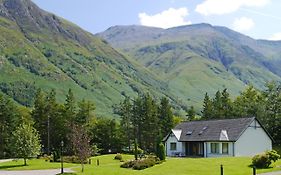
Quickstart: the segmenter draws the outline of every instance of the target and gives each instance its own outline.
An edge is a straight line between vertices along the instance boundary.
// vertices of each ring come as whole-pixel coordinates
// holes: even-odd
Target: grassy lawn
[[[72,169],[78,173],[68,173],[68,175],[209,175],[220,174],[220,165],[223,164],[224,168],[225,175],[252,175],[252,169],[248,166],[251,162],[251,158],[242,157],[238,158],[228,157],[230,158],[168,158],[166,162],[148,169],[138,171],[129,169],[120,168],[120,162],[113,159],[115,155],[102,155],[104,156],[92,157],[92,165],[85,165],[85,172],[81,174],[81,166],[76,164],[65,164],[65,167],[76,167]],[[23,163],[23,161],[13,162],[0,163],[0,169],[18,170],[37,169],[43,169],[60,168],[60,163],[49,163],[42,160],[38,160],[28,160],[29,166],[21,166]],[[258,173],[265,172],[281,170],[281,159],[270,168],[262,170],[257,170]],[[124,160],[128,160],[133,159],[133,155],[123,155]],[[98,166],[96,165],[97,159],[99,159],[100,165]]]
[[[104,156],[96,157],[92,159],[93,164],[91,165],[86,165],[84,173],[80,173],[81,169],[77,168],[73,169],[77,172],[77,175],[106,175],[104,174],[113,175],[209,175],[220,174],[220,165],[223,164],[224,166],[224,171],[226,175],[248,175],[252,174],[252,169],[248,166],[251,162],[251,158],[241,157],[243,158],[232,158],[234,157],[226,158],[169,158],[165,163],[155,166],[151,168],[139,171],[135,170],[120,168],[121,163],[113,159],[114,155],[106,155]],[[281,162],[280,160],[274,164],[272,168],[261,170],[257,170],[258,173],[265,172],[281,170]],[[100,160],[100,166],[93,165],[95,163],[97,158]],[[134,158],[131,156],[122,156],[127,160]]]
[[[56,169],[61,167],[60,163],[55,163],[45,162],[45,160],[39,159],[35,159],[27,160],[27,166],[24,166],[24,162],[23,159],[18,159],[20,160],[15,160],[8,162],[0,163],[0,170],[31,170],[48,169]],[[74,167],[78,165],[76,164],[74,164],[64,163],[64,167]]]

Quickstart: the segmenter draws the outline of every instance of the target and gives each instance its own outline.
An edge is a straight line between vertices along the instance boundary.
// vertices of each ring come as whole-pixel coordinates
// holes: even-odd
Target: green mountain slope
[[[186,94],[184,98],[189,99],[181,99],[188,104],[190,100],[196,104],[201,100],[204,92],[208,92],[212,93],[217,90],[226,87],[236,94],[248,84],[252,84],[259,88],[263,88],[265,83],[272,80],[277,81],[281,81],[281,48],[281,42],[258,40],[253,39],[224,27],[212,26],[208,24],[197,24],[193,25],[183,26],[168,29],[164,29],[139,26],[118,26],[112,27],[103,32],[96,35],[104,39],[122,52],[133,58],[154,72],[158,74],[168,82],[169,87],[175,95]]]
[[[29,0],[0,0],[0,90],[11,97],[20,104],[28,106],[32,106],[32,100],[38,87],[46,91],[52,89],[56,89],[59,101],[63,102],[68,89],[72,88],[78,100],[84,98],[95,101],[97,108],[97,114],[105,116],[112,115],[112,105],[117,104],[126,96],[135,96],[140,92],[149,92],[156,97],[160,97],[164,95],[172,99],[175,105],[179,106],[179,103],[167,89],[167,85],[147,69],[143,68],[133,61],[118,52],[102,40],[83,30],[77,26],[61,18],[42,10]]]

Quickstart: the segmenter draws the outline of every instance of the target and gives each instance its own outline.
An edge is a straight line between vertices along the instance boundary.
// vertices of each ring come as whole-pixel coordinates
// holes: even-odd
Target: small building
[[[256,118],[252,117],[252,118],[225,119],[215,120],[199,121],[195,121],[183,122],[177,125],[164,139],[166,150],[167,156],[180,156],[203,157],[243,156],[252,156],[256,154],[261,153],[268,150],[272,150],[272,138],[265,129],[262,125]]]

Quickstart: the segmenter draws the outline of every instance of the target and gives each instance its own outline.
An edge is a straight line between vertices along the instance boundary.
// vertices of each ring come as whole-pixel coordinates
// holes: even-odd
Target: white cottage
[[[268,150],[272,150],[272,138],[257,119],[253,117],[253,118],[226,119],[220,120],[198,121],[183,122],[177,125],[164,139],[166,150],[167,156],[181,156],[204,157],[211,157],[234,156],[251,156]]]

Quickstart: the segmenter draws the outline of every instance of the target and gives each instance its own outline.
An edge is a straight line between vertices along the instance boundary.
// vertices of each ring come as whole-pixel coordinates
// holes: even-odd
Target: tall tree
[[[82,101],[78,103],[79,110],[78,111],[76,118],[76,123],[82,125],[86,124],[91,118],[93,116],[93,112],[95,109],[95,104],[90,101],[86,101],[84,98]]]
[[[38,89],[36,94],[35,97],[34,103],[34,107],[31,113],[31,115],[35,123],[34,126],[39,132],[41,137],[41,142],[45,149],[47,148],[48,129],[47,127],[48,117],[46,113],[46,109],[45,96],[41,89]]]
[[[82,168],[81,171],[84,172],[84,165],[87,160],[91,155],[91,152],[90,139],[87,132],[83,126],[75,125],[72,126],[72,131],[70,135],[70,139],[75,152],[75,154],[78,158],[80,162]]]
[[[266,127],[269,132],[275,141],[280,144],[281,142],[281,137],[280,139],[281,131],[281,87],[280,83],[278,86],[275,82],[270,82],[272,83],[267,84],[266,89],[264,92],[265,100],[265,113],[266,117],[262,120],[266,123]]]
[[[75,100],[74,95],[71,89],[69,89],[68,94],[67,93],[66,98],[64,106],[65,109],[64,113],[65,117],[70,123],[74,123],[77,111],[76,112],[77,108],[76,110],[76,104]]]
[[[132,105],[130,101],[129,97],[126,97],[122,103],[120,103],[118,111],[118,113],[121,117],[121,131],[124,139],[129,150],[130,152],[131,150],[131,140],[135,139],[134,138],[133,134],[132,117]]]
[[[224,114],[222,100],[222,96],[220,91],[217,91],[215,95],[215,98],[213,100],[213,107],[214,117],[217,118],[224,118]]]
[[[234,106],[233,114],[237,117],[258,117],[258,118],[262,115],[264,110],[263,103],[264,100],[260,92],[257,90],[251,85],[250,85],[234,100],[234,103],[233,108]]]
[[[227,91],[227,89],[224,89],[221,95],[223,96],[221,96],[222,108],[223,114],[223,118],[233,118],[233,107],[232,102],[230,98],[230,94]]]
[[[170,103],[169,105],[169,100],[165,97],[164,96],[161,100],[158,112],[159,112],[159,121],[161,133],[162,136],[164,136],[168,134],[174,126],[173,117],[172,109]]]
[[[195,120],[195,116],[196,114],[195,110],[193,106],[192,106],[188,109],[187,114],[187,119],[188,121],[192,121]]]
[[[159,134],[158,123],[158,110],[157,112],[158,107],[157,105],[150,95],[151,94],[146,94],[143,99],[143,109],[144,119],[142,137],[143,135],[142,141],[143,139],[143,149],[146,151],[151,152],[155,152],[157,141],[157,135]]]
[[[11,147],[12,147],[16,156],[16,157],[25,159],[24,160],[24,165],[27,165],[26,160],[29,158],[39,155],[40,153],[41,146],[39,138],[40,138],[37,130],[30,125],[28,124],[22,124],[18,127],[17,127],[15,131],[13,132],[12,137]]]
[[[0,157],[5,158],[3,157],[11,156],[11,150],[8,144],[8,143],[12,142],[10,141],[10,137],[13,130],[14,131],[16,127],[19,123],[19,115],[16,107],[13,102],[6,97],[5,97],[0,94]]]
[[[139,95],[138,97],[134,99],[134,102],[132,108],[132,119],[131,117],[134,133],[134,135],[137,140],[138,144],[138,146],[142,148],[142,137],[144,121],[143,105],[142,97]]]
[[[206,93],[204,99],[203,103],[202,118],[205,119],[212,119],[214,117],[213,110],[213,105],[211,100],[208,94],[209,93]]]

